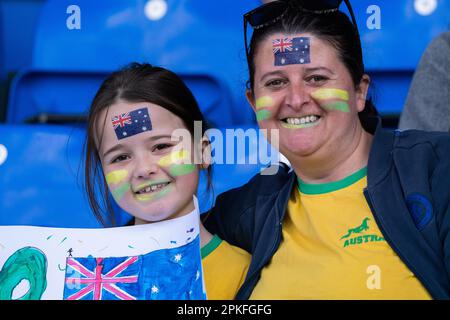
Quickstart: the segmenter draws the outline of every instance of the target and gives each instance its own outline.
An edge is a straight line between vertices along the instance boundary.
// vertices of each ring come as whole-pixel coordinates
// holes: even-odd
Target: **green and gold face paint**
[[[172,187],[169,183],[169,185],[165,187],[160,191],[153,193],[143,194],[139,194],[135,196],[136,200],[140,201],[141,202],[145,202],[157,200],[162,198],[172,191]]]
[[[123,182],[127,179],[128,175],[128,171],[123,169],[121,170],[116,170],[108,173],[105,177],[107,183],[115,200],[119,202],[123,197],[131,188],[130,184],[127,182]]]
[[[348,104],[349,96],[347,90],[328,88],[322,88],[310,93],[313,99],[317,100],[320,106],[327,110],[336,110],[347,113],[351,111]]]
[[[269,119],[272,115],[272,112],[266,108],[272,107],[274,103],[272,97],[268,96],[262,96],[256,100],[256,110],[257,108],[256,114],[257,122]]]
[[[178,176],[190,174],[196,170],[196,165],[191,163],[190,153],[185,150],[178,150],[180,151],[175,151],[163,157],[158,161],[158,165],[163,167],[168,168],[169,172],[173,177]]]

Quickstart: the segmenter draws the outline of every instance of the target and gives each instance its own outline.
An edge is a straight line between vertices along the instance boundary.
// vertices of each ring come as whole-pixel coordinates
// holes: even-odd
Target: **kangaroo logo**
[[[350,235],[360,233],[364,231],[369,229],[368,222],[371,219],[367,217],[366,216],[360,226],[354,228],[350,228],[347,233],[347,234],[340,238],[340,240],[345,239],[343,238],[348,238]]]

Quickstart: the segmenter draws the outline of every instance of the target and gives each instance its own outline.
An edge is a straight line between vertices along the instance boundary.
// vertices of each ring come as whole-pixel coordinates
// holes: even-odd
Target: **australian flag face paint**
[[[152,126],[150,118],[148,112],[148,108],[142,108],[126,113],[122,114],[112,117],[112,124],[115,131],[116,135],[119,140],[128,137],[138,134],[143,132],[152,130]]]
[[[291,38],[287,37],[285,38],[272,40],[273,49],[275,60],[275,66],[281,66],[293,64],[305,64],[310,63],[310,38],[305,37],[301,37]]]

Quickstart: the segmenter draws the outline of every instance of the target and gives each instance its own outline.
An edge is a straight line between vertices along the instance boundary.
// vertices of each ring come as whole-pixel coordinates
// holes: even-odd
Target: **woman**
[[[242,187],[227,192],[219,196],[205,226],[227,241],[252,253],[252,261],[245,281],[237,295],[239,299],[450,299],[450,135],[413,131],[393,132],[382,129],[373,107],[366,97],[370,79],[364,72],[361,46],[356,24],[352,24],[346,15],[338,11],[339,1],[331,8],[314,1],[314,8],[296,1],[275,1],[246,14],[245,18],[255,28],[247,53],[250,77],[247,95],[261,128],[279,130],[279,149],[290,161],[292,168],[283,167],[274,175],[258,175]]]

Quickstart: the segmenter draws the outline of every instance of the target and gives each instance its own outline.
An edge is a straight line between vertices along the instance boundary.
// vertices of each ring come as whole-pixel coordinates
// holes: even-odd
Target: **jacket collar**
[[[388,173],[392,165],[392,152],[395,139],[395,132],[393,131],[382,128],[380,117],[371,117],[369,120],[375,128],[374,136],[369,155],[367,175],[367,183],[368,187],[374,186],[384,179]]]

